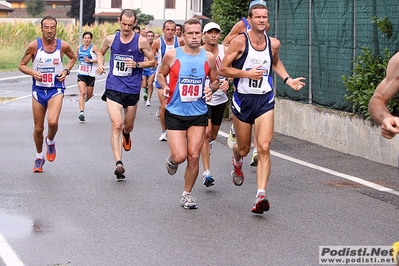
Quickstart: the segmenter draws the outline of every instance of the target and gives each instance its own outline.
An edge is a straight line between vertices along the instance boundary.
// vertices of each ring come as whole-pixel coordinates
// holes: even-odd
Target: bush
[[[341,78],[348,93],[344,96],[347,101],[352,104],[355,113],[365,117],[370,120],[372,119],[368,111],[368,104],[378,84],[385,78],[387,65],[392,55],[386,47],[384,51],[384,58],[378,55],[374,55],[373,51],[367,47],[363,47],[362,50],[363,54],[356,56],[352,62],[354,65],[352,72],[352,76],[349,77],[343,76]],[[388,108],[392,114],[398,114],[399,110],[398,105],[399,96],[395,96],[388,104]]]

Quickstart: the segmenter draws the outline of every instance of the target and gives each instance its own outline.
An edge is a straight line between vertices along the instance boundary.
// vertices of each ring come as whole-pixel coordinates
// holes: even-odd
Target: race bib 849
[[[201,77],[193,77],[189,76],[191,77],[180,77],[179,80],[179,89],[180,97],[182,102],[189,102],[196,101],[202,98],[203,92],[202,93],[203,87],[203,78]]]

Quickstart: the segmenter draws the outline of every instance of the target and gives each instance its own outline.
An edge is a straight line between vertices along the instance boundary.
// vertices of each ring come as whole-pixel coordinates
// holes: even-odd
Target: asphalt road
[[[56,138],[57,158],[53,163],[45,162],[43,173],[32,173],[35,151],[32,137],[33,123],[31,112],[30,79],[17,72],[0,73],[0,98],[11,97],[10,101],[0,102],[0,152],[2,167],[0,174],[0,265],[230,265],[319,265],[319,246],[389,246],[399,239],[399,169],[334,151],[276,133],[272,146],[272,169],[267,194],[271,204],[270,211],[262,215],[255,215],[250,212],[256,193],[256,168],[249,166],[249,155],[244,161],[245,183],[240,187],[234,186],[230,178],[231,162],[231,151],[226,143],[226,136],[232,121],[226,120],[214,146],[211,158],[211,170],[216,180],[214,187],[204,187],[199,176],[193,192],[199,207],[195,210],[184,210],[179,203],[183,187],[184,162],[174,176],[168,176],[165,167],[165,158],[168,153],[167,142],[159,142],[160,129],[159,120],[155,115],[158,103],[157,96],[153,97],[152,106],[148,107],[141,100],[132,136],[133,143],[131,151],[122,153],[127,178],[119,183],[113,174],[114,162],[109,140],[111,127],[105,105],[99,98],[104,89],[104,76],[97,78],[95,95],[86,105],[86,122],[80,122],[77,98],[76,73],[68,77],[66,94],[60,119],[59,131]]]

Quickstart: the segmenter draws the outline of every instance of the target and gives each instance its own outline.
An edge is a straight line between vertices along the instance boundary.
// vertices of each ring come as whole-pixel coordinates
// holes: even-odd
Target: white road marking
[[[9,245],[8,243],[1,233],[0,234],[0,257],[4,262],[6,266],[21,266],[25,265],[23,263],[18,256]]]
[[[376,190],[393,194],[399,196],[399,191],[389,188],[380,185],[360,178],[342,173],[326,168],[313,164],[288,156],[274,151],[271,151],[271,155],[290,161],[310,168],[317,170],[349,180],[360,184]],[[219,135],[220,135],[227,138],[229,134],[221,131],[219,131]]]

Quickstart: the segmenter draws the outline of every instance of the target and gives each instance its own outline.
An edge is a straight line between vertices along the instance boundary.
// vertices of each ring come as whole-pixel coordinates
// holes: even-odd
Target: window
[[[111,8],[122,8],[122,0],[111,0]]]
[[[202,12],[202,0],[192,0],[192,8],[193,12]]]
[[[174,9],[175,9],[175,1],[177,0],[165,0],[165,8]]]

